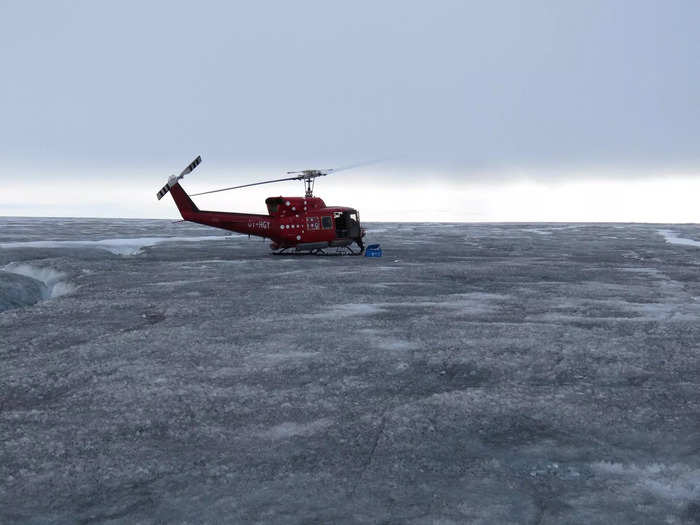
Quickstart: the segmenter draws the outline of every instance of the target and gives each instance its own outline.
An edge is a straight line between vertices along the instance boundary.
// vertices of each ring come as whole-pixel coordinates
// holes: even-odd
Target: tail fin
[[[199,156],[191,162],[178,176],[171,176],[168,181],[163,187],[157,194],[157,199],[159,200],[173,188],[178,182],[181,179],[186,175],[192,172],[201,162],[201,156]],[[189,201],[190,198],[185,195]],[[193,202],[191,206],[194,206]],[[190,203],[192,202],[190,199]]]
[[[198,208],[187,194],[179,183],[175,182],[175,184],[170,188],[173,199],[184,220],[188,220],[188,217],[195,213],[199,212]]]

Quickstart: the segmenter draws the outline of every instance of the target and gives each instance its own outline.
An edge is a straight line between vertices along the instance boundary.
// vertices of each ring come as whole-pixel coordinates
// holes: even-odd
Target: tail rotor
[[[168,193],[173,186],[181,179],[186,175],[192,172],[201,162],[201,156],[199,156],[193,160],[178,176],[172,175],[167,182],[163,187],[157,194],[157,199],[159,200]]]

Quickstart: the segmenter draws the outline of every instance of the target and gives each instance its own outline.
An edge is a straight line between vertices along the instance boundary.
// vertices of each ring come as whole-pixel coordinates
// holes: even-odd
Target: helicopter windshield
[[[276,215],[278,211],[279,206],[282,204],[283,200],[281,197],[271,197],[265,200],[268,210],[269,215]]]

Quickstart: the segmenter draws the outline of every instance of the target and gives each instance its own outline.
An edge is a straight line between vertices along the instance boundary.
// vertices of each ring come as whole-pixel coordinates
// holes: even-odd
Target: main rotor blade
[[[388,159],[373,159],[375,160],[366,161],[350,165],[344,166],[337,168],[324,169],[316,170],[314,169],[306,170],[288,171],[287,174],[307,174],[305,173],[318,174],[315,176],[321,176],[340,171],[342,171],[375,164],[383,162]]]
[[[190,196],[196,196],[213,193],[226,191],[236,189],[253,186],[266,184],[290,180],[299,180],[299,176],[295,177],[291,177],[279,179],[248,184],[225,188],[203,192],[198,193],[190,194]]]
[[[327,174],[350,169],[368,165],[375,164],[385,161],[387,159],[376,159],[374,160],[368,161],[326,170],[310,170],[288,171],[287,174],[297,174],[296,176],[248,184],[224,188],[191,194],[190,196],[196,196],[238,189],[253,186],[292,180],[306,180],[322,176],[326,176]],[[196,163],[190,170],[196,168]]]
[[[385,161],[388,159],[375,159],[358,163],[337,168],[333,168],[326,170],[322,170],[328,173],[342,171],[356,168],[371,165],[377,164]]]

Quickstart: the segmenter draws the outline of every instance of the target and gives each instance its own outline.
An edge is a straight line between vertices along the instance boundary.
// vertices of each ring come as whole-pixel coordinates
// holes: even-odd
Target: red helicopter
[[[200,210],[178,182],[201,163],[200,155],[177,176],[173,175],[157,194],[158,200],[170,192],[184,220],[245,234],[268,238],[272,241],[270,247],[276,255],[286,253],[328,255],[324,250],[328,248],[336,248],[335,254],[361,255],[364,250],[363,238],[366,232],[360,225],[359,212],[353,208],[336,206],[327,207],[322,199],[312,195],[315,178],[360,165],[324,170],[308,170],[287,172],[291,177],[253,183],[192,194],[194,196],[290,180],[302,180],[305,185],[305,197],[270,197],[265,200],[269,215]],[[350,248],[353,243],[357,245],[359,252]]]

